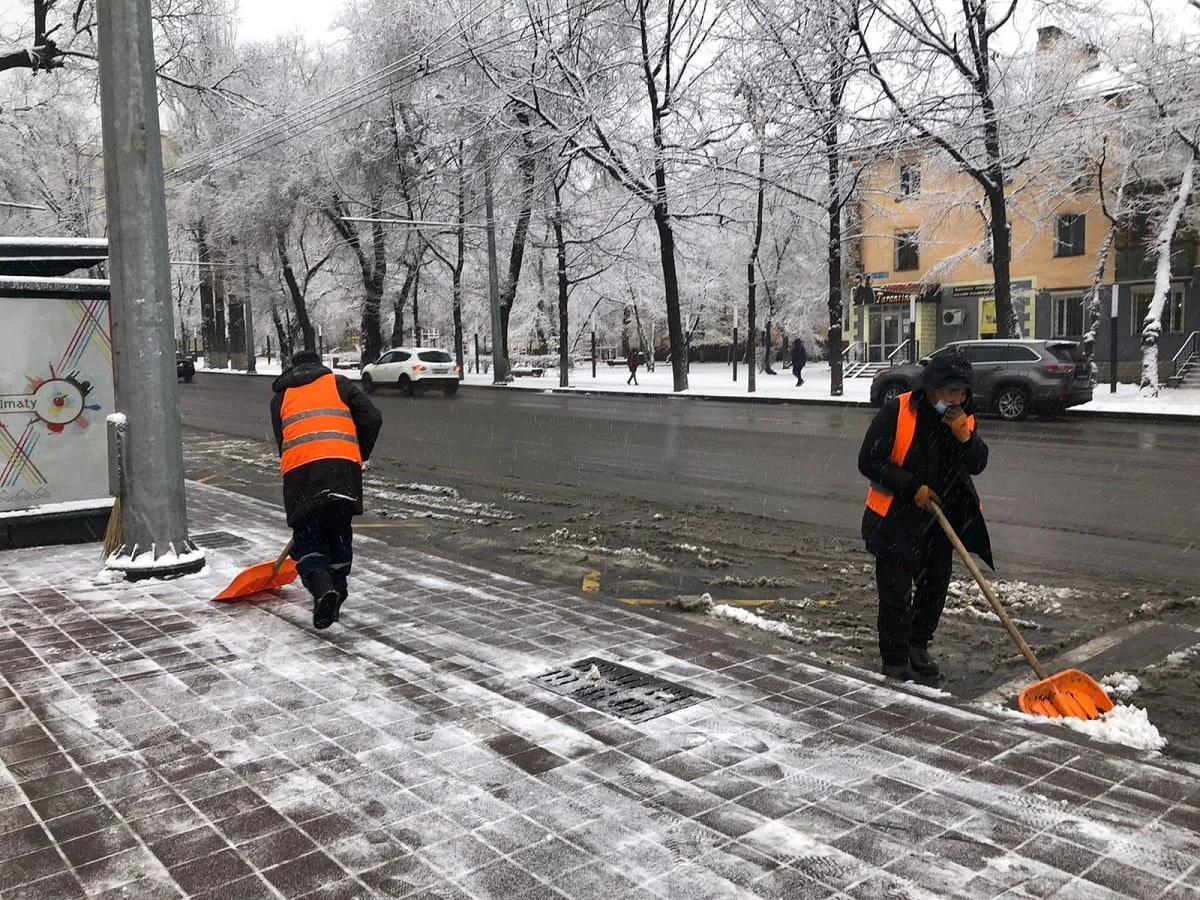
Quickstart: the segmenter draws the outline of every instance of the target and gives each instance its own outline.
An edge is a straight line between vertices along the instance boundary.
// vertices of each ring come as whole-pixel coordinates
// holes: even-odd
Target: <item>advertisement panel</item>
[[[109,300],[75,298],[67,294],[58,298],[0,298],[0,474],[0,512],[108,497],[106,417],[115,411]]]

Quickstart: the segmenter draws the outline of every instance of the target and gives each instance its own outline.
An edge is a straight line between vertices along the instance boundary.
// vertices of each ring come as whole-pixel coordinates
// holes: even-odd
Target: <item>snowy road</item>
[[[864,484],[855,467],[856,452],[872,411],[814,406],[699,402],[676,399],[571,396],[467,389],[451,402],[437,395],[410,400],[384,392],[375,395],[386,419],[377,459],[472,476],[472,480],[511,479],[514,485],[552,484],[627,496],[638,501],[709,506],[817,526],[848,540],[856,538]],[[1200,584],[1200,498],[1195,491],[1196,425],[1103,420],[1009,423],[988,420],[982,429],[993,450],[988,472],[977,479],[1003,571],[1007,577],[1096,579],[1167,586]],[[270,380],[205,374],[181,391],[184,425],[262,439],[269,438],[266,414]]]

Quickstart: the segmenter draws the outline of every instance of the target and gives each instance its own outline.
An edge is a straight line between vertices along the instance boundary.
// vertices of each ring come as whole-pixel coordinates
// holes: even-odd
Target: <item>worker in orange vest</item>
[[[986,469],[988,448],[977,432],[970,389],[972,378],[971,363],[953,348],[934,354],[924,368],[920,388],[885,403],[872,421],[860,449],[858,468],[870,483],[861,529],[867,548],[876,558],[876,581],[879,594],[878,633],[883,675],[900,680],[938,681],[942,671],[927,649],[941,617],[952,572],[953,548],[932,513],[931,501],[938,503],[967,548],[993,567],[990,540],[972,477]]]
[[[340,609],[348,594],[348,581],[353,559],[351,522],[354,515],[362,515],[362,468],[370,457],[382,425],[382,415],[357,384],[325,367],[318,353],[306,350],[294,354],[290,367],[274,381],[270,412],[281,461],[286,519],[293,532],[294,545],[291,554],[303,583],[313,597],[313,626],[322,630],[339,620]]]

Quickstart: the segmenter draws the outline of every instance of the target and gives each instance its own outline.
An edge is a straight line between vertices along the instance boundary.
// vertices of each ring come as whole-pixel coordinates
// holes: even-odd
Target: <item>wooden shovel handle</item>
[[[991,606],[993,610],[1017,645],[1027,661],[1041,680],[1049,677],[997,598],[977,565],[946,518],[940,506],[934,501],[930,505],[941,527],[978,584]]]
[[[271,575],[272,579],[277,575],[284,562],[287,558],[294,546],[294,538],[288,540],[288,542],[274,564]]]

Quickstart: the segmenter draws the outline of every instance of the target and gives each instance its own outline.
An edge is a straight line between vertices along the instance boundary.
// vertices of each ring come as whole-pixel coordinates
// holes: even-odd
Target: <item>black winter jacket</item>
[[[297,521],[326,506],[351,503],[356,514],[362,515],[362,467],[353,461],[341,459],[321,459],[295,468],[283,475],[283,493],[287,524],[293,527]],[[359,386],[342,375],[336,375],[336,383],[339,396],[349,409],[356,427],[360,453],[364,462],[370,458],[382,425],[381,414]],[[278,450],[282,455],[283,433],[281,412],[285,390],[305,385],[331,372],[324,365],[305,363],[287,370],[273,382],[274,396],[269,407]]]
[[[901,466],[890,462],[900,408],[900,398],[891,400],[881,408],[870,425],[860,449],[858,469],[866,478],[895,495],[887,517],[882,517],[867,507],[862,519],[862,534],[870,553],[897,557],[907,569],[916,573],[924,567],[924,548],[929,545],[930,530],[941,531],[934,514],[919,509],[912,498],[919,486],[928,485],[940,496],[946,517],[968,549],[994,569],[989,536],[971,476],[983,472],[988,461],[988,448],[977,432],[966,444],[958,441],[929,402],[924,391],[917,390],[908,397],[918,416],[912,444]],[[970,399],[964,410],[971,412]]]

